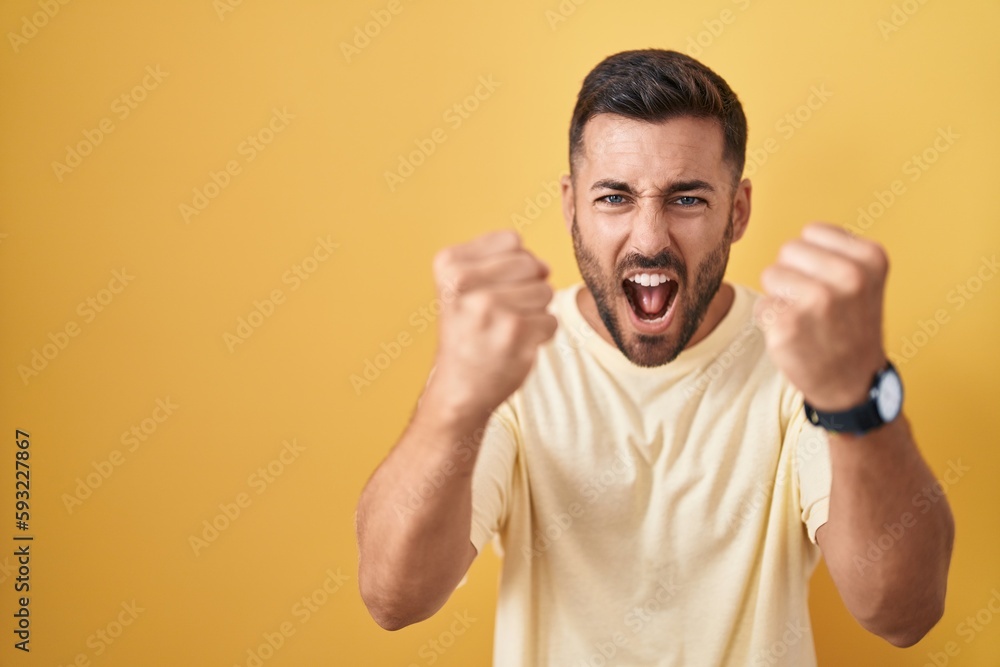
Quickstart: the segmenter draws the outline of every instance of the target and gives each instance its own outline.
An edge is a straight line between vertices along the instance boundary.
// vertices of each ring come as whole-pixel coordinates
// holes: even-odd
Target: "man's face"
[[[582,153],[574,163],[574,178],[563,177],[564,208],[581,274],[596,304],[598,314],[616,344],[626,357],[639,366],[658,366],[673,360],[696,334],[723,280],[731,243],[743,235],[749,214],[750,181],[741,182],[734,193],[731,165],[723,160],[723,134],[718,122],[685,116],[654,124],[610,114],[599,114],[585,124]]]

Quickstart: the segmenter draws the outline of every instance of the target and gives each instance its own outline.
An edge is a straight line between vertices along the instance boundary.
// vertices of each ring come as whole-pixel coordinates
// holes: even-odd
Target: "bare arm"
[[[831,434],[829,447],[832,472],[832,482],[828,522],[817,530],[817,538],[832,577],[847,608],[862,626],[897,646],[906,647],[918,642],[937,622],[943,613],[948,571],[954,537],[954,521],[946,498],[932,495],[936,502],[914,503],[937,482],[917,449],[904,415],[893,422],[860,437]]]
[[[861,436],[830,433],[831,490],[828,522],[819,528],[816,536],[845,606],[862,626],[897,646],[908,646],[918,641],[941,618],[954,532],[951,510],[943,499],[926,508],[915,499],[935,482],[914,441],[903,414],[893,421]],[[854,237],[831,225],[813,224],[805,226],[801,237],[783,245],[776,263],[762,273],[762,284],[768,295],[756,304],[760,314],[778,300],[788,302],[765,331],[770,356],[813,407],[836,413],[864,402],[876,372],[887,364],[882,339],[883,296],[889,261],[883,247],[869,240]]]
[[[397,629],[430,617],[445,603],[476,556],[471,534],[473,472],[485,425],[493,411],[523,383],[534,362],[538,346],[554,334],[557,320],[545,310],[552,297],[547,267],[525,250],[515,232],[505,231],[484,235],[470,242],[440,251],[433,263],[441,307],[436,368],[406,432],[368,482],[358,504],[357,527],[360,556],[359,581],[362,598],[375,620],[385,629]]]
[[[445,603],[477,555],[470,539],[472,506],[471,493],[472,473],[485,422],[449,418],[432,396],[425,396],[402,438],[369,480],[360,498],[357,514],[357,527],[360,556],[359,582],[363,599],[378,624],[386,629],[394,630],[430,617]]]

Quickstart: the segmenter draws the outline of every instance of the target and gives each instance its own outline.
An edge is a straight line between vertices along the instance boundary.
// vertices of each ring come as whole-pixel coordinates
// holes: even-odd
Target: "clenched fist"
[[[876,372],[884,366],[887,360],[882,341],[883,292],[888,270],[888,260],[884,249],[875,242],[854,237],[837,226],[813,222],[804,228],[800,238],[783,244],[776,263],[765,269],[761,277],[765,296],[758,301],[755,314],[761,322],[766,311],[770,322],[764,329],[769,354],[774,362],[803,394],[806,401],[819,410],[834,411],[849,409],[863,402]]]
[[[554,293],[547,281],[550,269],[522,246],[519,235],[509,229],[486,234],[466,243],[442,249],[434,258],[434,273],[439,297],[448,292],[439,320],[439,342],[434,373],[427,388],[459,417],[486,417],[523,383],[534,362],[538,347],[553,336],[558,322],[546,309]]]

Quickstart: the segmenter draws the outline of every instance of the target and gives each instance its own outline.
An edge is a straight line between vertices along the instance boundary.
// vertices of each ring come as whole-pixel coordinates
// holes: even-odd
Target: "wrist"
[[[465,460],[469,450],[478,451],[485,427],[493,411],[485,408],[469,400],[459,392],[452,390],[440,377],[435,379],[434,375],[425,389],[413,417],[412,424],[429,436],[428,440],[436,443],[435,449],[450,454],[460,450]]]
[[[428,379],[421,402],[432,405],[434,412],[447,422],[459,426],[472,422],[486,421],[502,401],[491,402],[490,398],[479,383],[470,381],[469,373],[445,359],[439,357]]]
[[[438,427],[452,433],[471,433],[484,426],[494,409],[475,401],[470,392],[459,384],[450,382],[447,377],[435,371],[432,375],[420,400],[416,417],[422,420],[432,420]]]
[[[812,423],[833,432],[862,435],[891,422],[898,418],[902,411],[903,389],[900,378],[895,368],[890,362],[886,361],[884,366],[874,373],[867,392],[863,399],[844,409],[831,410],[811,404],[809,400],[805,400],[804,409],[808,420]]]
[[[818,391],[814,391],[807,395],[803,393],[804,401],[816,409],[825,412],[839,412],[851,409],[863,403],[868,399],[872,386],[872,379],[879,373],[886,369],[889,361],[886,355],[881,352],[870,360],[855,366],[852,370],[851,377],[839,383],[824,383]]]

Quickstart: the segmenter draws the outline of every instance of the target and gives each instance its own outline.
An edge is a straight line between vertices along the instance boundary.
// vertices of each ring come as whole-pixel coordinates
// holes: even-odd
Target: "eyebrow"
[[[669,196],[678,193],[696,191],[715,193],[717,189],[706,181],[697,179],[673,182],[660,192],[660,196]],[[605,189],[623,192],[634,196],[637,194],[634,188],[628,183],[623,181],[612,179],[600,179],[591,186],[591,191]]]

